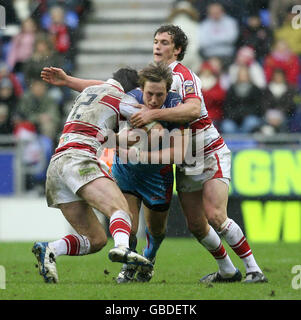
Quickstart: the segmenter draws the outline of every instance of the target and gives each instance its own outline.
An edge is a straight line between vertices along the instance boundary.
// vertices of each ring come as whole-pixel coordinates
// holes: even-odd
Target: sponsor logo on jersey
[[[190,94],[194,94],[195,92],[194,84],[193,81],[189,80],[188,80],[183,83],[184,87],[184,89],[185,95]]]

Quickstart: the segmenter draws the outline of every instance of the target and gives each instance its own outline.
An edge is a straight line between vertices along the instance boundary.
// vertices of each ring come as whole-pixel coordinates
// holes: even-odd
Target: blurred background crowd
[[[227,134],[260,132],[266,134],[301,132],[301,102],[300,98],[301,81],[300,72],[301,50],[301,21],[299,16],[299,23],[300,29],[294,29],[292,21],[296,15],[291,8],[299,2],[292,0],[243,0],[239,1],[231,0],[222,0],[216,1],[208,0],[192,1],[176,1],[169,18],[170,22],[180,25],[188,34],[195,35],[189,47],[184,64],[189,66],[198,74],[202,81],[203,94],[209,114],[221,132]]]
[[[194,71],[202,81],[202,89],[208,112],[219,131],[225,134],[258,133],[269,135],[280,133],[301,133],[301,78],[300,74],[301,52],[301,22],[292,9],[299,2],[294,0],[175,0],[166,21],[180,26],[190,38],[189,46],[183,63]],[[93,7],[91,0],[0,0],[0,5],[6,8],[6,28],[0,30],[0,135],[11,135],[26,144],[22,158],[28,169],[27,190],[44,181],[45,169],[55,146],[65,119],[65,104],[73,98],[68,89],[50,87],[40,79],[40,72],[44,66],[54,66],[63,68],[67,73],[73,73],[76,69],[77,42],[82,36],[81,29]],[[296,19],[300,29],[293,28],[292,20]]]
[[[75,69],[76,43],[81,35],[80,30],[90,7],[90,1],[83,0],[1,0],[0,4],[5,8],[6,18],[6,28],[0,30],[0,138],[4,135],[13,135],[15,139],[23,144],[22,155],[22,160],[27,169],[25,188],[29,190],[44,183],[45,175],[45,170],[52,154],[65,116],[64,111],[64,104],[71,99],[68,89],[51,87],[41,80],[40,75],[42,68],[46,66],[54,66],[63,68],[67,73],[72,73]]]

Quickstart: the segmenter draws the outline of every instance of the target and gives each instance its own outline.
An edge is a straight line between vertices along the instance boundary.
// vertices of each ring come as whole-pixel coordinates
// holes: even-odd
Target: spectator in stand
[[[17,109],[18,113],[23,115],[39,129],[40,133],[52,139],[52,141],[56,141],[56,139],[60,123],[60,115],[58,106],[55,101],[50,95],[47,89],[46,83],[41,80],[34,79],[31,84],[28,91],[24,95],[19,104]]]
[[[270,82],[275,69],[280,69],[284,71],[286,79],[289,84],[298,87],[298,79],[300,72],[300,68],[299,57],[293,53],[285,40],[281,39],[276,41],[272,50],[270,54],[265,57],[264,64],[264,69],[267,81]]]
[[[218,74],[215,68],[208,62],[204,62],[201,67],[199,76],[201,80],[202,84],[202,91],[207,110],[210,118],[214,121],[214,125],[218,128],[221,121],[223,117],[223,106],[225,99],[226,95],[226,91],[221,87],[219,80]]]
[[[65,20],[65,9],[61,6],[54,6],[50,8],[50,23],[46,25],[46,30],[50,33],[53,43],[56,52],[61,55],[64,59],[64,64],[63,69],[70,73],[73,70],[75,61],[76,49],[75,43],[77,32],[71,32],[71,30],[67,24]]]
[[[301,34],[300,29],[294,29],[292,26],[292,20],[295,16],[296,15],[292,13],[292,9],[293,8],[289,7],[286,17],[282,25],[274,30],[275,38],[278,40],[285,40],[290,48],[294,54],[301,56]],[[299,25],[300,23],[300,17],[299,19]]]
[[[52,36],[54,46],[57,52],[63,54],[67,52],[70,48],[71,44],[71,41],[69,31],[67,26],[65,22],[65,10],[60,6],[55,6],[50,9],[51,21],[50,25],[48,27],[48,31]]]
[[[261,116],[262,118],[262,107],[261,109],[262,92],[259,88],[252,84],[249,74],[249,70],[247,66],[240,66],[236,83],[231,86],[227,92],[226,99],[224,106],[224,115],[225,120],[222,121],[220,128],[222,132],[226,134],[241,133],[252,133],[260,127],[262,123]]]
[[[281,27],[286,17],[286,14],[289,7],[292,8],[292,6],[300,4],[300,0],[272,0],[270,1],[269,1],[270,21],[270,25],[272,29],[275,29]]]
[[[197,40],[197,35],[198,23],[199,15],[196,9],[192,6],[191,1],[179,1],[175,7],[171,12],[168,18],[168,22],[172,24],[177,25],[187,34],[188,38],[188,45],[186,51],[185,57],[182,62],[186,66],[196,72],[198,71],[201,63],[201,58],[198,53]]]
[[[286,120],[285,116],[283,112],[277,109],[268,109],[264,115],[263,120],[263,124],[260,128],[259,127],[257,132],[261,133],[265,135],[269,135],[271,136],[277,133],[286,133],[287,131]]]
[[[43,14],[41,22],[44,28],[49,28],[52,19],[51,14],[51,12],[52,8],[57,7],[61,7],[64,11],[64,22],[67,26],[67,27],[71,29],[75,29],[78,28],[79,24],[79,17],[77,13],[77,0],[48,0],[47,2],[47,6],[48,10]]]
[[[37,33],[37,27],[33,19],[29,18],[22,22],[21,30],[19,34],[12,38],[11,46],[8,52],[7,61],[9,68],[15,72],[22,72],[22,67],[24,63],[30,58],[33,52],[34,43]]]
[[[208,61],[213,68],[219,79],[219,82],[222,88],[227,91],[229,88],[231,84],[230,78],[229,76],[228,69],[223,68],[223,65],[221,61],[218,57],[211,57]]]
[[[24,68],[24,73],[26,81],[30,81],[30,79],[40,79],[40,74],[42,69],[46,66],[52,66],[63,67],[63,57],[58,54],[54,49],[53,45],[46,34],[42,34],[35,40],[34,50],[32,55],[30,59],[25,63]]]
[[[230,65],[229,70],[229,76],[232,85],[237,81],[238,73],[240,66],[245,66],[249,69],[249,73],[251,81],[254,85],[263,90],[266,86],[266,81],[265,74],[263,68],[260,64],[255,58],[255,52],[253,48],[246,46],[242,46],[238,51],[236,55],[236,59],[234,63]]]
[[[267,115],[276,115],[276,111],[280,115],[279,118],[283,119],[281,126],[277,126],[277,131],[288,131],[288,125],[289,121],[295,113],[296,107],[294,99],[297,95],[297,90],[293,87],[288,84],[286,80],[284,72],[280,69],[276,69],[273,74],[271,81],[268,85],[264,93],[262,102],[263,112],[268,119]],[[273,113],[271,113],[270,110],[277,110]]]
[[[27,89],[33,79],[40,79],[40,74],[42,69],[46,66],[51,66],[64,67],[63,57],[54,50],[52,42],[49,39],[45,33],[37,38],[35,44],[35,48],[32,57],[25,63],[24,68],[24,76],[26,83]],[[47,90],[53,99],[60,105],[64,104],[65,100],[65,93],[61,88],[52,86]]]
[[[269,52],[271,46],[273,42],[273,34],[271,30],[266,26],[262,25],[261,20],[259,14],[253,14],[247,18],[246,24],[242,26],[240,31],[240,35],[237,46],[239,48],[245,46],[251,47],[255,50],[256,58],[259,62],[262,62],[264,58]]]
[[[52,142],[49,138],[39,134],[38,130],[34,124],[26,119],[23,114],[16,114],[14,118],[14,128],[13,133],[18,142],[20,142],[22,147],[22,164],[25,170],[25,187],[26,191],[39,191],[40,195],[44,195],[44,186],[46,178],[46,172],[53,150],[53,146]]]
[[[239,32],[238,24],[235,19],[231,17],[226,14],[222,5],[218,3],[213,3],[208,6],[208,16],[204,21],[199,24],[198,33],[198,45],[200,53],[203,58],[207,60],[211,57],[218,57],[222,60],[223,64],[227,66],[232,62],[232,58],[235,52],[235,45],[238,38]]]
[[[13,90],[14,94],[17,98],[19,98],[23,95],[24,91],[22,85],[22,84],[16,75],[12,72],[10,72],[8,67],[6,63],[4,62],[0,62],[0,81],[4,78],[8,78],[11,82],[13,86]]]
[[[240,1],[234,0],[192,0],[193,4],[195,7],[200,13],[200,21],[202,21],[207,18],[206,17],[206,12],[207,8],[210,4],[218,2],[222,5],[227,13],[241,23],[247,16],[248,11],[247,10],[247,4],[248,0],[238,0]]]

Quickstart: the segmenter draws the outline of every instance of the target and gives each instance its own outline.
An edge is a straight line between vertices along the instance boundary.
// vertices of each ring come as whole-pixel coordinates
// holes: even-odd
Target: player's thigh
[[[204,210],[202,200],[203,190],[199,190],[192,192],[178,192],[179,200],[181,204],[185,218],[186,218],[188,229],[194,234],[201,238],[207,234],[209,230],[208,222]]]
[[[205,182],[203,188],[203,198],[202,196],[204,211],[209,222],[214,228],[218,229],[219,226],[226,220],[227,216],[227,208],[229,187],[226,183],[218,179],[213,179]]]
[[[85,185],[78,190],[77,194],[84,199],[93,207],[105,215],[110,218],[113,213],[118,210],[122,210],[129,213],[129,210],[127,202],[121,191],[117,185],[114,181],[110,179],[105,177],[101,177],[94,180]]]
[[[133,217],[132,223],[131,234],[136,234],[138,230],[139,220],[139,215],[141,204],[141,199],[140,199],[136,196],[128,193],[124,193],[124,196],[128,204],[129,208],[130,211]]]
[[[154,236],[158,236],[164,234],[166,230],[167,223],[169,210],[163,211],[157,211],[150,209],[145,206],[143,206],[145,221],[146,224],[150,233]]]
[[[103,247],[106,243],[107,239],[105,230],[90,206],[84,201],[77,201],[73,202],[64,204],[60,204],[59,207],[63,214],[66,219],[75,230],[79,234],[87,236],[91,243],[98,246]]]

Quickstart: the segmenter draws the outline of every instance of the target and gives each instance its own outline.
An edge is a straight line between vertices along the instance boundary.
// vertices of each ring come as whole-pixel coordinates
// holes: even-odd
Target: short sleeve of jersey
[[[138,112],[140,109],[135,107],[135,105],[137,105],[139,103],[135,96],[135,95],[127,93],[122,99],[119,106],[119,109],[122,116],[129,120],[133,114]]]
[[[201,82],[199,78],[190,70],[181,64],[179,62],[173,69],[173,78],[172,91],[176,92],[180,95],[183,100],[183,102],[187,99],[192,98],[196,98],[201,100],[202,101],[203,99],[201,91]]]

